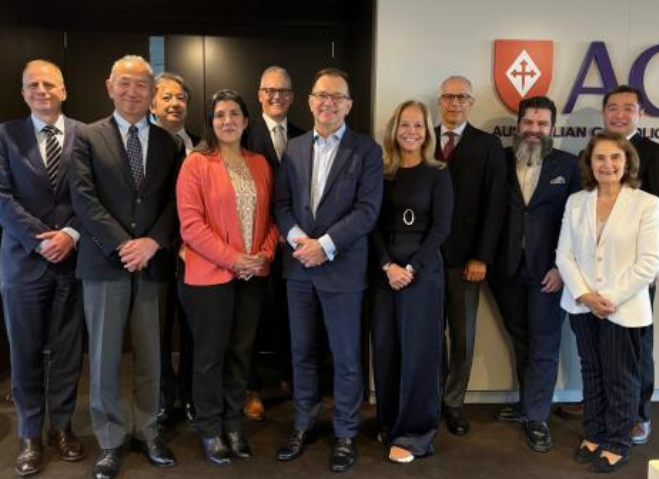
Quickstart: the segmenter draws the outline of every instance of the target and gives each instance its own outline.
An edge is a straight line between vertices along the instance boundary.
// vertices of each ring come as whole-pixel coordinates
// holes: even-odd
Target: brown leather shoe
[[[246,403],[243,410],[244,413],[247,418],[254,421],[262,421],[265,416],[265,409],[259,393],[258,391],[250,391],[248,390],[246,394]]]
[[[70,462],[75,462],[85,458],[85,453],[82,444],[73,432],[70,427],[63,430],[51,430],[48,435],[48,444],[54,446],[57,450],[60,458],[65,461]]]
[[[572,403],[564,404],[560,406],[556,409],[556,414],[564,418],[572,420],[583,420],[583,402],[579,403]]]
[[[17,458],[15,470],[16,474],[22,477],[28,476],[36,473],[42,470],[43,466],[43,448],[40,436],[39,438],[25,439],[21,438],[19,441],[19,452]]]

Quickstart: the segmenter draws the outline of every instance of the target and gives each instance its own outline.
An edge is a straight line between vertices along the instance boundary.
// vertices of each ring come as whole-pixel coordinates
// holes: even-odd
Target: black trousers
[[[443,290],[442,278],[440,274],[425,278],[418,276],[408,287],[396,292],[389,285],[386,276],[381,274],[374,292],[373,310],[371,320],[371,330],[373,346],[373,363],[377,405],[377,416],[379,428],[388,431],[387,443],[405,448],[417,456],[423,456],[433,452],[433,440],[437,432],[440,412],[439,390],[442,350],[442,324],[443,298],[436,293]]]
[[[266,278],[254,277],[247,281],[237,280],[222,284],[207,286],[189,286],[179,279],[179,289],[182,303],[186,311],[193,334],[194,348],[192,393],[197,414],[196,427],[201,437],[213,437],[228,432],[239,432],[242,428],[242,411],[244,404],[249,362],[266,286]]]
[[[641,388],[638,420],[642,422],[650,421],[652,417],[652,396],[654,392],[654,376],[653,341],[654,336],[653,329],[653,325],[642,328],[641,335]],[[655,287],[653,285],[649,290],[651,306],[654,304]]]
[[[570,316],[571,327],[576,336],[578,350],[581,360],[581,369],[583,384],[584,408],[584,427],[587,440],[600,445],[604,449],[623,456],[629,454],[631,447],[631,431],[637,417],[640,395],[641,328],[625,328],[607,320],[602,320],[589,313]]]
[[[514,277],[508,278],[494,276],[489,278],[489,285],[500,311],[506,329],[513,343],[521,406],[528,420],[547,421],[549,417],[554,389],[557,378],[562,327],[565,313],[560,306],[560,298],[561,292],[549,293],[542,292],[541,279],[532,277],[523,259]]]
[[[163,319],[161,323],[161,372],[160,395],[160,407],[168,410],[175,407],[177,400],[182,405],[192,402],[193,346],[192,331],[176,290],[177,281],[175,279],[172,283],[168,284],[167,291],[163,296]],[[179,342],[179,360],[177,372],[175,372],[172,360],[173,346],[173,339],[178,332]]]
[[[70,424],[76,401],[78,382],[82,366],[83,336],[84,326],[81,285],[72,272],[62,274],[49,267],[44,276],[38,280],[28,283],[2,282],[4,317],[10,348],[11,372],[11,385],[18,421],[18,435],[22,438],[40,437],[47,411],[50,419],[51,428],[64,429]],[[43,352],[46,345],[50,350],[50,365],[46,371]]]

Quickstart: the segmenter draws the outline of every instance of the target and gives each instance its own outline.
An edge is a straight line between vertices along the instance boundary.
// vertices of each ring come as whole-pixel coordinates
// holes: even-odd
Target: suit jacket
[[[659,196],[659,144],[643,136],[637,132],[630,140],[635,147],[639,156],[640,161],[639,172],[639,178],[642,180],[641,189],[656,196]]]
[[[659,270],[659,198],[638,189],[633,189],[625,185],[620,192],[602,232],[599,244],[596,238],[596,215],[597,189],[579,192],[571,196],[566,205],[557,252],[556,261],[565,285],[560,305],[570,313],[576,314],[588,312],[588,307],[577,303],[576,299],[588,292],[595,292],[612,301],[617,310],[607,318],[611,321],[625,327],[640,327],[652,324],[652,313],[648,290]]]
[[[454,206],[451,233],[443,245],[442,251],[449,267],[462,267],[468,261],[473,259],[492,264],[503,220],[505,207],[506,167],[503,148],[499,138],[467,124],[448,164],[453,182]],[[444,161],[440,144],[440,126],[434,128],[437,136],[436,158]]]
[[[565,204],[569,196],[581,189],[577,157],[571,154],[555,148],[543,161],[537,186],[528,204],[525,203],[516,172],[517,164],[512,148],[507,148],[505,152],[507,165],[507,197],[504,221],[493,269],[496,274],[509,278],[515,275],[523,254],[528,268],[536,279],[541,280],[549,270],[555,266],[555,255]]]
[[[277,172],[280,165],[280,161],[277,156],[271,136],[271,134],[263,117],[260,114],[251,124],[248,130],[246,144],[246,149],[259,153],[265,157],[273,172]],[[303,135],[304,131],[290,122],[287,123],[287,140]]]
[[[73,211],[70,196],[68,179],[74,141],[83,124],[65,117],[65,133],[59,170],[57,189],[52,189],[38,145],[32,120],[28,118],[9,121],[0,125],[0,223],[3,229],[0,253],[0,277],[2,281],[15,282],[29,282],[41,278],[49,266],[62,271],[75,271],[75,254],[70,255],[67,259],[57,264],[50,263],[34,250],[41,242],[35,235],[48,231],[61,229],[68,226],[80,232],[80,224]]]
[[[178,209],[185,252],[185,283],[195,285],[211,285],[229,282],[236,277],[231,268],[240,253],[245,253],[244,241],[237,210],[236,199],[231,179],[219,154],[206,155],[196,152],[188,156],[181,170],[177,183]],[[264,253],[269,261],[273,260],[279,236],[270,212],[273,185],[271,172],[264,157],[243,149],[243,155],[250,171],[256,191],[256,202],[252,248],[248,254]],[[267,264],[259,275],[264,276],[269,273]]]
[[[149,236],[162,246],[150,261],[145,271],[147,277],[158,282],[173,278],[174,272],[174,251],[178,227],[176,213],[175,185],[180,149],[176,142],[167,131],[155,125],[150,125],[145,177],[139,190],[135,190],[127,155],[116,121],[112,116],[82,128],[74,147],[71,187],[73,206],[84,227],[79,246],[78,276],[84,279],[113,280],[132,274],[124,269],[117,252],[118,246],[131,239]]]
[[[370,138],[356,133],[346,128],[333,163],[314,217],[311,207],[311,184],[313,153],[313,130],[288,142],[276,182],[275,197],[275,214],[280,231],[285,238],[293,226],[297,225],[312,238],[318,238],[326,234],[330,236],[336,248],[335,259],[315,268],[305,268],[292,256],[293,250],[287,242],[283,255],[284,277],[299,281],[311,281],[318,290],[333,292],[356,292],[366,289],[367,277],[368,235],[375,225],[381,204],[383,181],[382,149]]]

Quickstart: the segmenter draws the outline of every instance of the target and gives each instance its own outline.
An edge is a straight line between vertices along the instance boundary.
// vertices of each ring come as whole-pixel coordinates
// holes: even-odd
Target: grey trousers
[[[448,368],[444,391],[444,405],[448,407],[459,407],[463,405],[469,381],[473,358],[477,316],[481,286],[482,282],[469,282],[463,279],[464,266],[456,268],[448,268],[446,276],[447,297],[446,310],[446,332],[449,342],[447,364]]]
[[[159,313],[160,302],[159,298],[166,284],[145,280],[143,273],[136,273],[119,280],[83,280],[83,294],[85,315],[89,336],[90,388],[90,408],[93,431],[102,449],[117,448],[125,442],[129,428],[121,402],[121,364],[124,333],[129,320],[132,341],[133,361],[132,408],[134,437],[143,440],[151,440],[157,436],[157,417],[159,402],[160,362]]]

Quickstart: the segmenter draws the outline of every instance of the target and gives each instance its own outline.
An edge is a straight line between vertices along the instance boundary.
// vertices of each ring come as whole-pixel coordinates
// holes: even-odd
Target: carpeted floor
[[[404,466],[388,463],[383,448],[374,438],[374,408],[365,404],[363,410],[363,427],[358,439],[359,463],[344,476],[363,479],[413,478],[478,479],[579,479],[596,476],[572,460],[572,453],[580,439],[581,424],[553,415],[550,422],[555,444],[553,451],[546,454],[533,453],[526,445],[521,429],[516,425],[496,422],[492,418],[498,405],[469,405],[468,409],[472,430],[468,436],[459,438],[448,433],[443,422],[436,441],[436,454]],[[247,422],[245,429],[254,451],[254,458],[248,462],[235,462],[230,468],[217,468],[204,461],[195,432],[182,422],[164,435],[179,459],[176,467],[163,470],[150,466],[145,458],[133,452],[125,454],[120,478],[149,479],[220,477],[231,479],[281,479],[337,477],[326,468],[332,439],[331,419],[332,409],[331,399],[326,399],[319,441],[309,447],[301,458],[291,463],[278,463],[274,458],[274,452],[290,431],[293,414],[292,403],[277,395],[276,388],[269,391],[267,419],[260,423]],[[88,457],[82,462],[71,464],[58,460],[51,447],[46,449],[47,468],[37,477],[51,479],[88,479],[97,446],[90,428],[88,405],[87,376],[82,380],[74,426],[87,447]],[[17,447],[14,411],[4,403],[0,409],[0,479],[12,478]],[[631,462],[613,476],[617,479],[645,479],[647,475],[647,461],[653,457],[659,458],[656,442],[651,441],[646,445],[635,448]],[[125,398],[130,388],[130,369],[127,364],[125,375]],[[0,385],[0,392],[5,393],[9,385],[5,382]]]

